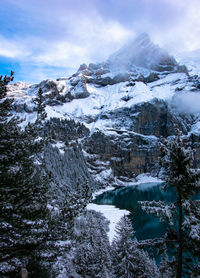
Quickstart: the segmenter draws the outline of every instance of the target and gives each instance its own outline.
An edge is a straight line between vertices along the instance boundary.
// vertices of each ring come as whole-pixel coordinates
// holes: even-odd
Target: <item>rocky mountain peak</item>
[[[83,78],[86,83],[91,83],[96,84],[102,86],[111,85],[127,81],[131,82],[136,81],[141,81],[146,83],[155,81],[170,73],[175,73],[179,72],[188,73],[187,68],[179,65],[173,56],[171,56],[164,50],[152,42],[148,34],[144,33],[128,43],[116,52],[111,55],[106,62],[95,64],[92,63],[88,65],[84,64],[81,65],[78,70],[77,73],[72,76],[72,83],[74,83],[74,78]]]
[[[127,44],[109,57],[108,62],[110,68],[123,68],[129,70],[135,67],[141,67],[146,69],[155,71],[160,72],[174,72],[186,70],[186,68],[180,67],[173,56],[170,56],[166,51],[162,49],[151,41],[149,35],[145,33],[143,33]]]

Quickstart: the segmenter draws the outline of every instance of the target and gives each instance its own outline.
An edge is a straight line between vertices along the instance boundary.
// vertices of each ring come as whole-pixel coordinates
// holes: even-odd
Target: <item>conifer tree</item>
[[[175,263],[176,269],[174,275],[178,278],[184,277],[184,275],[188,275],[192,278],[192,275],[199,275],[200,246],[199,242],[200,236],[200,201],[193,198],[195,194],[199,193],[199,171],[192,169],[193,157],[193,152],[190,146],[183,137],[181,133],[178,130],[178,135],[171,139],[165,140],[161,143],[161,156],[160,163],[162,167],[162,174],[163,178],[166,182],[164,189],[170,188],[175,191],[176,201],[171,203],[151,201],[140,202],[142,206],[142,209],[149,213],[157,215],[161,221],[168,220],[170,227],[163,240],[166,245],[174,250],[177,250]]]
[[[14,80],[14,73],[15,72],[11,71],[10,76],[2,76],[1,74],[0,79],[0,99],[4,98],[6,96],[7,92],[7,86],[10,82]]]
[[[10,76],[0,76],[0,126],[1,130],[3,128],[3,124],[8,120],[6,119],[10,116],[10,112],[12,109],[12,104],[13,100],[5,97],[7,93],[7,86],[9,83],[9,82],[13,81],[14,77],[14,72],[11,71],[11,72]]]
[[[82,185],[78,180],[75,190],[70,189],[68,185],[60,190],[59,189],[59,185],[55,186],[53,195],[52,212],[53,218],[51,222],[51,228],[52,238],[55,240],[64,240],[68,239],[72,236],[74,223],[75,218],[85,211],[87,205],[91,199],[91,191],[88,185],[87,181]]]
[[[40,123],[47,117],[47,113],[45,111],[46,104],[45,103],[45,99],[43,95],[43,92],[41,88],[39,88],[36,98],[33,101],[36,105],[37,116],[36,123]]]
[[[111,263],[110,246],[106,232],[106,225],[105,221],[102,217],[95,212],[89,211],[84,218],[83,215],[79,220],[79,228],[76,223],[77,238],[76,236],[76,248],[73,261],[77,273],[82,277],[92,277],[101,278],[106,277],[113,278]]]
[[[42,150],[42,143],[36,139],[37,137],[34,126],[29,125],[22,131],[18,125],[19,120],[13,117],[10,112],[12,108],[12,100],[6,98],[7,89],[7,85],[13,78],[13,72],[10,77],[5,77],[0,79],[0,92],[1,96],[0,109],[0,194],[1,197],[0,202],[0,277],[11,277],[20,271],[20,267],[25,267],[32,258],[39,246],[45,239],[47,228],[47,201],[46,196],[49,179],[43,169],[41,161],[36,161],[36,154]]]
[[[48,204],[50,211],[50,219],[48,227],[48,233],[46,254],[43,259],[45,268],[52,269],[53,277],[59,275],[62,277],[62,275],[60,275],[60,269],[63,268],[63,273],[67,273],[63,277],[71,277],[69,273],[74,273],[76,272],[72,262],[71,263],[72,256],[68,254],[70,254],[71,250],[74,250],[74,245],[76,245],[76,241],[74,237],[74,224],[77,218],[85,212],[87,204],[88,204],[91,198],[91,192],[87,182],[82,184],[78,181],[76,185],[76,188],[72,189],[67,185],[63,187],[58,184],[54,184],[53,179],[52,181],[50,193]]]
[[[127,216],[123,216],[119,222],[116,227],[117,234],[114,240],[112,245],[113,263],[114,273],[116,277],[125,278],[136,278],[141,277],[145,278],[154,277],[159,277],[159,271],[154,261],[150,259],[147,253],[139,248],[139,243],[134,235],[134,232],[130,221]]]

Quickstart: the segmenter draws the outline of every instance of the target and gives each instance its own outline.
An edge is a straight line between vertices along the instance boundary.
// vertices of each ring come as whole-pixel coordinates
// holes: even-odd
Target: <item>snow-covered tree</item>
[[[34,127],[30,124],[22,131],[18,125],[19,121],[11,116],[10,112],[12,108],[12,100],[6,98],[7,83],[12,80],[12,74],[10,78],[1,78],[0,83],[1,100],[0,105],[0,194],[0,276],[6,277],[18,271],[20,267],[26,266],[30,261],[35,253],[39,249],[39,245],[43,243],[45,239],[47,230],[47,216],[48,216],[46,195],[49,178],[42,169],[42,161],[36,161],[36,154],[41,151],[42,146],[41,142],[37,140],[37,135]]]
[[[85,216],[81,216],[77,221],[75,226],[76,242],[76,247],[73,260],[76,271],[81,277],[111,278],[113,277],[111,263],[110,250],[110,246],[108,238],[106,231],[107,227],[107,224],[102,216],[98,213],[92,211],[88,211]]]
[[[116,227],[117,234],[113,242],[112,247],[112,254],[114,273],[116,277],[125,278],[143,277],[144,278],[155,277],[159,277],[159,271],[154,261],[155,260],[150,259],[147,253],[139,247],[139,243],[134,235],[134,232],[130,221],[127,216],[123,216],[119,222]]]
[[[76,240],[74,237],[74,225],[76,218],[85,213],[86,207],[89,202],[91,198],[91,192],[89,187],[87,181],[83,184],[78,181],[76,185],[76,188],[72,189],[68,185],[64,186],[60,186],[52,181],[49,198],[48,205],[50,211],[51,219],[48,226],[48,231],[47,246],[43,261],[44,261],[44,268],[51,268],[53,273],[51,277],[71,277],[69,273],[73,273],[72,277],[81,277],[74,274],[76,272],[72,262],[70,258],[72,258],[71,253],[74,248],[76,244]]]
[[[2,76],[1,74],[0,79],[0,99],[4,98],[6,96],[7,92],[7,86],[10,82],[14,80],[14,73],[15,72],[11,71],[10,76]]]
[[[14,72],[11,71],[11,75],[9,76],[0,76],[0,132],[2,133],[4,128],[4,124],[7,122],[9,115],[10,117],[10,113],[12,109],[12,107],[13,99],[7,98],[5,98],[7,94],[7,86],[9,83],[9,82],[13,81],[14,77],[13,76]]]
[[[194,198],[195,194],[199,193],[199,171],[192,169],[193,161],[193,152],[189,144],[178,130],[178,135],[172,138],[165,140],[161,143],[161,156],[160,163],[162,167],[162,176],[166,183],[164,190],[171,188],[175,193],[176,201],[171,203],[151,201],[140,202],[142,207],[147,213],[151,213],[159,217],[161,221],[168,220],[170,226],[163,241],[167,246],[176,251],[176,259],[175,261],[176,269],[173,275],[179,278],[186,274],[192,276],[195,272],[199,274],[199,262],[200,246],[199,242],[200,236],[200,212],[199,201]]]
[[[88,185],[87,180],[83,185],[77,180],[76,189],[71,189],[67,184],[66,187],[59,188],[59,185],[54,185],[52,196],[52,201],[49,201],[51,205],[52,215],[52,220],[50,226],[52,236],[53,240],[65,240],[71,238],[73,232],[74,222],[75,218],[85,211],[87,205],[91,199],[91,191]]]
[[[37,105],[36,106],[37,116],[36,123],[41,123],[47,116],[47,114],[45,110],[46,105],[45,103],[45,99],[43,95],[43,92],[41,88],[39,88],[36,98],[34,98],[33,102],[35,102],[33,103]]]

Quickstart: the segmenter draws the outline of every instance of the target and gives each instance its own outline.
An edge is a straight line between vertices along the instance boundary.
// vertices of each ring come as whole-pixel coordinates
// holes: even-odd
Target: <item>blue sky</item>
[[[40,81],[47,78],[55,78],[69,75],[75,72],[80,64],[84,63],[104,61],[108,56],[137,35],[144,31],[148,33],[154,42],[168,49],[171,53],[196,49],[200,47],[200,19],[199,15],[200,5],[200,0],[1,0],[0,11],[0,60],[1,74],[8,74],[11,70],[15,70],[15,81],[21,80],[32,83]]]

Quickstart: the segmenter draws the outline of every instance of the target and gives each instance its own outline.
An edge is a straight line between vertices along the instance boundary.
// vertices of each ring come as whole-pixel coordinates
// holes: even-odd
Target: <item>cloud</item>
[[[148,18],[148,20],[142,19],[140,23],[143,27],[159,45],[164,46],[168,49],[175,53],[176,52],[191,51],[200,48],[200,39],[199,35],[200,31],[200,19],[199,15],[200,5],[200,0],[164,0],[159,2],[151,0],[145,0],[151,8],[147,8],[151,15],[155,16],[155,19]]]
[[[46,36],[27,34],[22,36],[18,33],[13,36],[0,36],[0,55],[17,61],[20,65],[20,73],[18,70],[15,74],[23,80],[33,82],[39,81],[43,78],[56,78],[60,76],[66,76],[68,72],[71,74],[77,70],[80,64],[85,63],[105,61],[111,53],[123,45],[133,34],[132,32],[120,24],[119,22],[111,20],[105,20],[95,12],[89,18],[85,15],[79,15],[79,22],[77,18],[77,14],[72,14],[66,18],[66,17],[60,18],[57,27],[59,30],[59,26],[66,26],[65,30],[59,37],[57,33],[54,37],[50,36]]]
[[[66,72],[68,68],[76,70],[80,63],[99,62],[104,61],[111,54],[122,46],[137,34],[145,31],[150,34],[153,41],[167,48],[171,53],[186,50],[193,50],[200,47],[200,19],[198,12],[200,9],[200,0],[163,0],[159,1],[153,0],[83,0],[28,0],[2,0],[0,14],[1,33],[0,38],[0,55],[9,58],[15,59],[19,62],[22,69],[26,69],[27,63],[31,64],[36,77],[36,71],[42,70],[44,74],[52,74],[54,70],[60,73]],[[52,72],[48,69],[52,66]]]
[[[198,92],[182,92],[184,93],[177,94],[173,97],[172,101],[172,105],[175,106],[180,113],[185,113],[189,114],[200,113],[200,105],[199,107],[200,99],[200,93]]]
[[[98,61],[99,62],[105,60],[111,52],[117,49],[125,43],[133,34],[131,31],[125,28],[116,21],[107,21],[98,15],[89,18],[83,15],[80,20],[82,24],[77,24],[76,15],[71,15],[70,17],[62,19],[61,24],[66,25],[68,30],[66,34],[54,40],[51,38],[38,36],[30,36],[30,35],[23,37],[6,38],[0,37],[0,41],[1,45],[0,50],[0,55],[11,58],[15,58],[23,62],[29,61],[35,64],[45,64],[48,66],[67,67],[76,67],[80,65],[80,63],[86,62],[86,63]]]
[[[57,42],[53,44],[50,45],[52,46],[41,50],[42,53],[33,57],[32,58],[35,63],[44,64],[51,66],[55,66],[59,67],[68,65],[69,66],[77,66],[77,62],[79,61],[79,63],[86,53],[85,49],[78,45],[71,43],[66,42],[64,41],[60,41],[62,42]]]
[[[13,39],[7,39],[1,36],[0,37],[0,56],[2,56],[8,58],[18,58],[26,57],[31,55],[31,52],[24,46],[20,44]]]
[[[80,15],[78,21],[76,14],[63,19],[62,24],[68,26],[68,37],[69,41],[73,41],[84,49],[84,54],[83,61],[101,61],[106,59],[112,52],[116,50],[129,40],[135,33],[115,20],[109,20],[105,19],[95,12],[89,17],[86,15]]]

